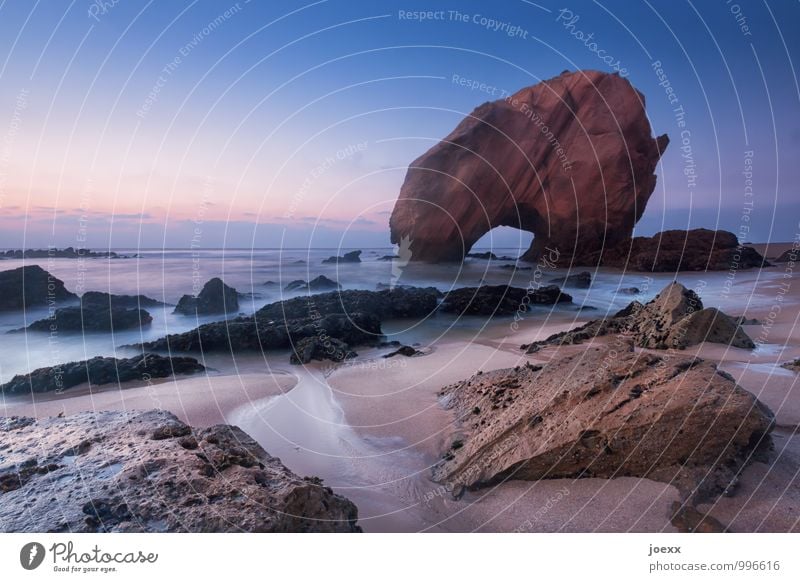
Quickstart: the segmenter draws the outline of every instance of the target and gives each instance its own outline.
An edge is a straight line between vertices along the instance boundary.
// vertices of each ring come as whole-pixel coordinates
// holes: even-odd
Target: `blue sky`
[[[511,92],[569,69],[611,69],[563,26],[569,10],[576,26],[623,66],[631,82],[645,95],[654,134],[669,133],[673,141],[658,169],[659,183],[636,233],[649,235],[663,228],[718,227],[738,232],[743,222],[745,152],[752,152],[753,191],[748,240],[792,240],[800,219],[800,97],[795,66],[800,60],[800,5],[796,2],[532,2],[509,0],[494,2],[364,2],[332,0],[317,2],[187,2],[6,0],[0,8],[0,247],[59,245],[185,247],[199,239],[201,246],[387,246],[388,218],[408,164],[447,133],[475,106],[497,97],[453,83],[454,74]],[[687,187],[675,113],[652,65],[659,60],[685,111],[698,177],[696,188]],[[423,22],[400,17],[401,12],[436,11],[445,16]],[[518,240],[506,233],[495,238],[495,245]],[[482,24],[486,18],[504,25],[496,31]]]

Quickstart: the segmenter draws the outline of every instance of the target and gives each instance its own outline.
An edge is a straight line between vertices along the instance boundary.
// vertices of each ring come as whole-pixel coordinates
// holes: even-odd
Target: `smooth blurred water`
[[[142,294],[174,305],[183,294],[196,293],[208,279],[218,276],[241,293],[253,293],[254,297],[240,300],[240,313],[251,313],[265,304],[296,296],[302,292],[287,293],[282,290],[289,282],[297,279],[310,280],[321,274],[338,281],[344,289],[375,289],[380,284],[434,286],[445,292],[453,288],[489,284],[511,284],[521,287],[536,287],[569,271],[538,269],[516,271],[500,267],[515,262],[468,259],[462,264],[404,264],[379,259],[394,252],[391,248],[363,249],[360,263],[322,264],[323,259],[354,249],[212,250],[118,251],[124,254],[138,253],[138,258],[120,259],[78,259],[1,260],[0,270],[12,269],[25,264],[38,264],[63,281],[68,289],[79,294],[92,290],[123,294]],[[135,352],[118,346],[159,338],[166,334],[187,331],[202,323],[223,319],[220,315],[201,318],[173,314],[170,306],[165,308],[147,308],[153,317],[153,323],[144,329],[110,333],[22,333],[5,335],[6,331],[23,327],[48,315],[46,308],[0,314],[0,381],[37,368],[102,355],[130,356]],[[634,299],[648,301],[669,282],[675,278],[674,274],[623,273],[618,270],[592,270],[593,284],[590,290],[567,288],[576,305],[537,307],[525,316],[526,320],[547,319],[554,311],[576,312],[576,317],[593,318],[620,309]],[[737,272],[734,286],[726,283],[728,273],[682,273],[676,278],[700,293],[707,305],[719,307],[734,316],[745,313],[749,305],[761,308],[773,301],[783,273],[780,268]],[[384,330],[407,343],[438,336],[439,332],[476,331],[485,321],[469,317],[456,318],[439,314],[420,325],[409,325],[405,322],[386,322]],[[496,255],[519,256],[520,249],[494,249]],[[641,292],[636,296],[618,293],[623,287],[638,287]],[[578,306],[594,307],[598,310],[578,313]],[[268,287],[263,284],[272,280],[279,285]],[[577,268],[572,273],[587,269]]]

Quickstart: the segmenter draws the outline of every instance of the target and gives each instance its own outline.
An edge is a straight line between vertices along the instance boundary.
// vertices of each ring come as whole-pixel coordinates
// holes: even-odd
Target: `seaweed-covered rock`
[[[439,308],[442,312],[455,313],[463,315],[507,315],[526,311],[529,305],[553,305],[559,303],[567,303],[572,301],[572,296],[562,292],[556,285],[550,285],[537,288],[521,288],[504,285],[493,286],[485,285],[480,287],[461,288],[448,292]]]

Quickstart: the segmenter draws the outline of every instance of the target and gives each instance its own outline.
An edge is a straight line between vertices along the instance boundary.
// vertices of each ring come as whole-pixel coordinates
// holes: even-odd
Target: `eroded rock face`
[[[596,337],[615,334],[623,334],[638,347],[657,349],[682,349],[704,342],[713,342],[744,349],[753,349],[755,344],[735,319],[714,308],[705,308],[699,296],[679,283],[674,282],[663,289],[656,298],[644,305],[635,301],[611,317],[593,321],[570,331],[557,333],[542,341],[520,346],[531,354],[548,345],[578,344]]]
[[[97,356],[88,360],[37,369],[30,373],[17,375],[5,384],[0,385],[0,394],[15,395],[63,390],[89,382],[94,385],[148,380],[152,378],[166,378],[174,375],[199,373],[205,370],[204,366],[192,357],[166,357],[155,354],[143,354],[130,358],[118,358]]]
[[[488,231],[498,226],[510,226],[535,233],[535,239],[523,258],[535,262],[548,247],[558,250],[560,264],[568,266],[577,248],[581,255],[629,238],[656,184],[655,167],[668,142],[666,134],[653,140],[642,97],[625,78],[596,71],[579,71],[562,75],[523,89],[508,98],[479,106],[443,140],[411,164],[390,221],[392,242],[398,245],[405,236],[411,241],[411,259],[425,261],[462,260],[471,247]]]
[[[59,305],[78,300],[78,296],[66,289],[63,281],[49,273],[36,264],[0,272],[0,311],[19,310],[32,307]]]
[[[193,429],[166,411],[155,410],[144,412],[88,412],[61,418],[0,418],[0,528],[7,532],[357,532],[357,508],[348,500],[335,494],[316,479],[300,479],[237,427],[219,425],[205,429]]]
[[[729,375],[719,372],[714,364],[697,359],[666,357],[616,348],[612,351],[609,347],[596,347],[552,361],[543,367],[530,365],[483,373],[444,389],[442,395],[447,406],[455,411],[463,435],[447,453],[434,471],[435,480],[451,485],[454,491],[489,484],[505,479],[533,480],[554,478],[635,476],[670,482],[678,487],[686,497],[714,495],[734,486],[738,472],[759,449],[767,448],[775,417],[751,394],[737,386]]]
[[[235,289],[227,285],[219,278],[211,278],[204,286],[198,296],[186,295],[182,296],[174,311],[179,314],[190,315],[221,314],[235,312],[239,310],[239,295]]]

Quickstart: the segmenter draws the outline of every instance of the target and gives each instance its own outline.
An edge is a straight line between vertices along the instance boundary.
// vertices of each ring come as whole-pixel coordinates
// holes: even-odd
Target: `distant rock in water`
[[[285,287],[284,291],[288,292],[299,291],[321,292],[335,290],[341,288],[341,285],[335,281],[323,275],[321,275],[308,282],[301,280],[296,280],[291,282]]]
[[[0,311],[21,310],[26,308],[46,306],[52,308],[65,303],[78,300],[78,296],[66,289],[63,281],[52,275],[36,264],[0,272]]]
[[[267,305],[253,315],[234,318],[227,321],[205,324],[191,331],[172,335],[132,347],[153,351],[187,352],[245,350],[267,350],[290,349],[306,338],[335,339],[348,345],[343,350],[362,344],[375,344],[382,339],[381,320],[406,318],[424,318],[436,310],[441,293],[433,288],[396,288],[382,291],[349,290],[324,293],[318,295],[297,297]],[[313,345],[310,354],[320,354]],[[302,344],[304,353],[309,342]]]
[[[124,295],[110,294],[106,292],[88,291],[81,296],[81,303],[84,307],[112,309],[131,308],[158,307],[167,305],[167,304],[143,295]]]
[[[343,256],[332,256],[322,261],[323,264],[354,263],[361,263],[360,256],[363,252],[360,250],[356,250],[344,254]]]
[[[530,304],[543,305],[553,305],[559,303],[567,303],[572,301],[572,296],[562,292],[556,285],[543,286],[537,289],[527,289],[503,285],[491,286],[486,285],[479,287],[461,288],[448,292],[439,308],[441,312],[454,313],[462,315],[509,315],[519,312],[526,312]]]
[[[460,421],[456,428],[464,435],[447,451],[433,473],[436,481],[452,485],[454,493],[511,479],[537,481],[542,479],[640,477],[669,483],[677,487],[685,499],[703,500],[733,488],[742,468],[771,445],[770,433],[776,423],[770,410],[713,364],[698,359],[638,353],[617,345],[597,347],[553,360],[543,366],[531,365],[479,374],[441,390],[441,398]]]
[[[93,251],[89,249],[80,248],[67,247],[63,249],[54,248],[48,249],[28,249],[24,250],[20,249],[10,250],[0,254],[0,258],[11,259],[24,259],[59,258],[73,259],[90,258],[131,258],[112,251]]]
[[[71,306],[57,309],[50,317],[35,321],[26,328],[12,331],[16,333],[26,330],[41,332],[107,332],[141,328],[150,325],[153,319],[149,312],[143,309],[119,307],[108,308],[107,306],[100,308],[91,304],[85,304],[81,306]]]
[[[631,295],[636,295],[642,292],[641,291],[638,287],[625,287],[627,288],[622,288],[618,289],[618,293],[622,294]]]
[[[727,231],[716,231],[704,229],[674,230],[664,231],[651,237],[637,237],[622,241],[615,245],[593,253],[586,252],[581,255],[577,264],[610,267],[647,272],[713,271],[721,271],[757,268],[770,265],[754,248],[740,245],[735,235]]]
[[[192,357],[165,357],[154,354],[144,354],[124,359],[97,356],[88,360],[63,364],[37,369],[30,373],[15,376],[7,383],[0,385],[0,393],[7,395],[15,395],[50,392],[63,390],[89,382],[93,385],[148,380],[152,378],[165,378],[180,374],[192,374],[204,371],[205,367]]]
[[[14,444],[0,456],[0,528],[7,532],[283,532],[359,532],[357,509],[353,503],[324,486],[318,478],[299,478],[240,429],[226,424],[194,429],[165,410],[142,411],[86,412],[69,416],[37,419],[21,417],[0,418],[0,441]]]
[[[381,261],[392,261],[400,258],[399,257],[398,255],[385,255],[380,257],[376,260]]]
[[[512,257],[505,256],[497,257],[493,252],[488,251],[484,252],[468,253],[466,256],[470,258],[485,260],[502,260],[509,261],[516,260]]]
[[[398,245],[404,238],[410,241],[411,261],[461,261],[484,234],[502,225],[534,233],[533,243],[523,259],[535,262],[552,249],[558,250],[558,264],[569,267],[574,255],[591,252],[630,237],[656,185],[655,168],[668,143],[666,134],[654,140],[644,105],[645,99],[626,78],[613,74],[588,70],[565,73],[475,109],[444,139],[411,163],[390,219],[391,242]]]
[[[611,317],[593,321],[572,330],[555,334],[542,341],[520,346],[530,354],[547,345],[578,344],[596,337],[621,333],[638,347],[656,349],[681,349],[707,341],[745,349],[753,349],[755,344],[734,319],[714,308],[704,308],[699,296],[679,283],[673,282],[662,290],[656,298],[644,305],[635,301]]]
[[[563,287],[570,287],[583,289],[587,289],[591,287],[592,278],[591,277],[591,273],[587,271],[584,271],[576,274],[553,278],[549,280],[549,283],[557,284]]]
[[[268,280],[270,281],[265,281],[262,285],[269,288],[273,288],[278,286],[278,283],[274,281]]]
[[[196,297],[189,295],[182,296],[173,312],[185,315],[205,315],[231,313],[239,311],[239,295],[235,289],[227,285],[219,278],[213,278],[206,283],[201,291]]]
[[[532,270],[532,267],[528,266],[522,266],[511,264],[503,264],[505,265],[500,265],[499,269],[500,268],[503,269],[519,271],[528,271]]]

